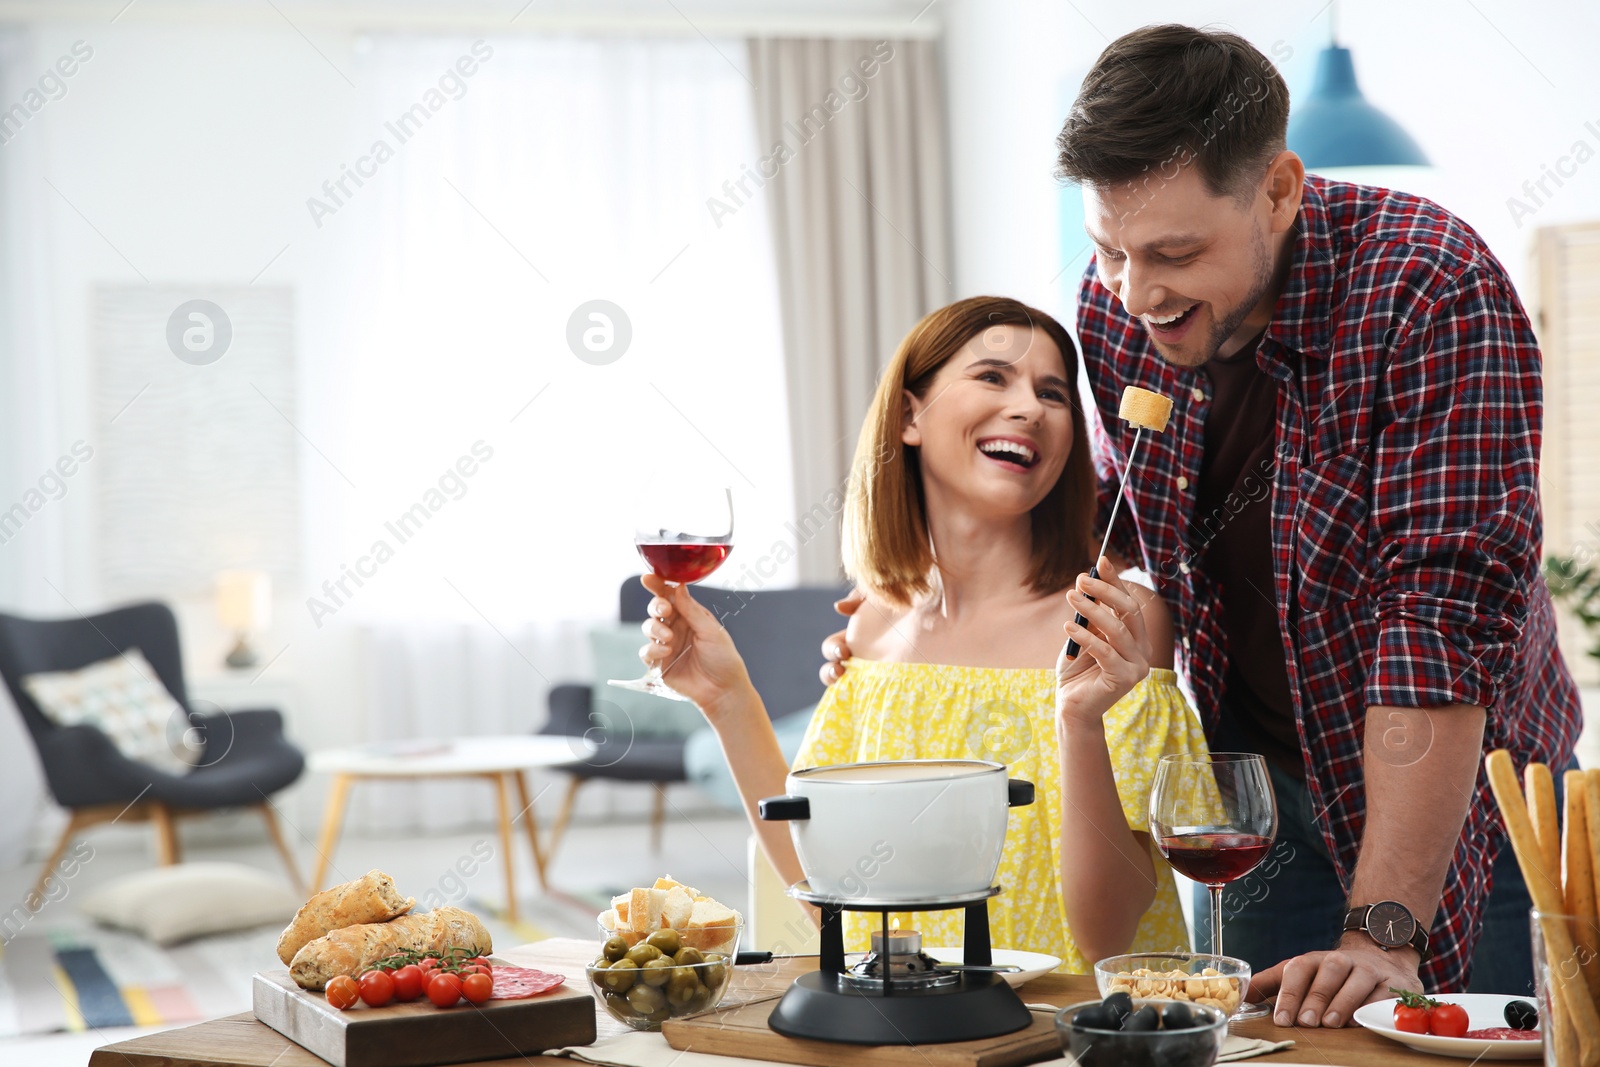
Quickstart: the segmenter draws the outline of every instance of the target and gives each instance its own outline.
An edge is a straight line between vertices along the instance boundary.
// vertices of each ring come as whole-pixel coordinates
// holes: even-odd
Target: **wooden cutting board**
[[[330,1006],[323,995],[299,989],[286,970],[255,974],[253,982],[254,1017],[336,1067],[421,1067],[514,1057],[560,1047],[590,1044],[596,1037],[596,1004],[587,987],[571,982],[541,996],[519,1000],[494,1000],[476,1007],[463,1003],[441,1010],[425,1000],[373,1009],[362,1005],[344,1012]]]
[[[1012,1067],[1060,1057],[1062,1053],[1051,1013],[1036,1012],[1030,1027],[1005,1035],[973,1041],[907,1046],[865,1046],[791,1038],[772,1031],[767,1020],[779,1001],[776,995],[759,1001],[731,1006],[681,1020],[669,1020],[663,1027],[663,1034],[673,1049],[787,1063],[831,1067],[846,1062],[855,1067]]]

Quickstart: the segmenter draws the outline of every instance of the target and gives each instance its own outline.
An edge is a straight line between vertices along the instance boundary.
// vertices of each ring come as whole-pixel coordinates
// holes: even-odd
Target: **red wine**
[[[684,584],[695,582],[712,574],[727,557],[733,546],[729,543],[655,543],[638,543],[638,550],[653,572],[668,581]]]
[[[1160,838],[1158,842],[1160,849],[1174,869],[1194,881],[1209,885],[1225,884],[1245,875],[1261,862],[1272,843],[1270,838],[1256,835],[1225,833],[1191,833]]]

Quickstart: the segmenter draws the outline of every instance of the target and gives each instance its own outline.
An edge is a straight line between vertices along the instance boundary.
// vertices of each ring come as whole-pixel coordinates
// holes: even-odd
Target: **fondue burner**
[[[961,972],[947,969],[941,970],[939,962],[923,953],[920,932],[897,930],[871,932],[871,952],[859,962],[847,968],[842,977],[844,985],[858,989],[881,992],[886,980],[895,992],[958,984]]]
[[[993,970],[987,901],[1001,891],[999,886],[953,899],[914,901],[840,898],[812,892],[806,880],[789,888],[791,897],[817,906],[821,912],[819,970],[797,978],[769,1016],[770,1028],[786,1036],[865,1045],[903,1045],[974,1040],[1017,1031],[1031,1025],[1031,1014],[1011,987]],[[965,909],[964,964],[942,964],[923,953],[920,933],[888,928],[889,912],[955,910]],[[870,954],[849,966],[843,949],[843,911],[876,911],[884,917],[882,929],[873,933]]]

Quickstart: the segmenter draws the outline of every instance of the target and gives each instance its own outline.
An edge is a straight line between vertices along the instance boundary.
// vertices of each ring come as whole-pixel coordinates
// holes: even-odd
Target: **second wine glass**
[[[1211,908],[1212,954],[1223,955],[1222,900],[1224,886],[1250,873],[1266,857],[1277,831],[1277,813],[1275,798],[1264,757],[1249,753],[1212,753],[1201,756],[1173,755],[1160,759],[1152,787],[1149,818],[1150,834],[1174,870],[1209,888]],[[1234,1019],[1259,1017],[1270,1010],[1264,1005],[1242,1003],[1234,1014]]]
[[[731,489],[663,484],[645,495],[641,503],[641,516],[635,531],[635,546],[653,573],[674,585],[691,584],[709,576],[717,570],[732,550],[733,516]],[[652,667],[643,678],[607,681],[612,686],[653,694],[675,700],[689,700],[665,683],[663,667]]]

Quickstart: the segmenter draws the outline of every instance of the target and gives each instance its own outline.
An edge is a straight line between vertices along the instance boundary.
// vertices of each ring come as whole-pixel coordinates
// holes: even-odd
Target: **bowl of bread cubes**
[[[694,1014],[718,1006],[732,979],[733,957],[743,927],[742,918],[736,911],[666,876],[650,887],[636,888],[616,897],[598,921],[602,938],[600,953],[585,969],[593,991],[612,1017],[636,1030],[658,1030],[667,1019]]]

